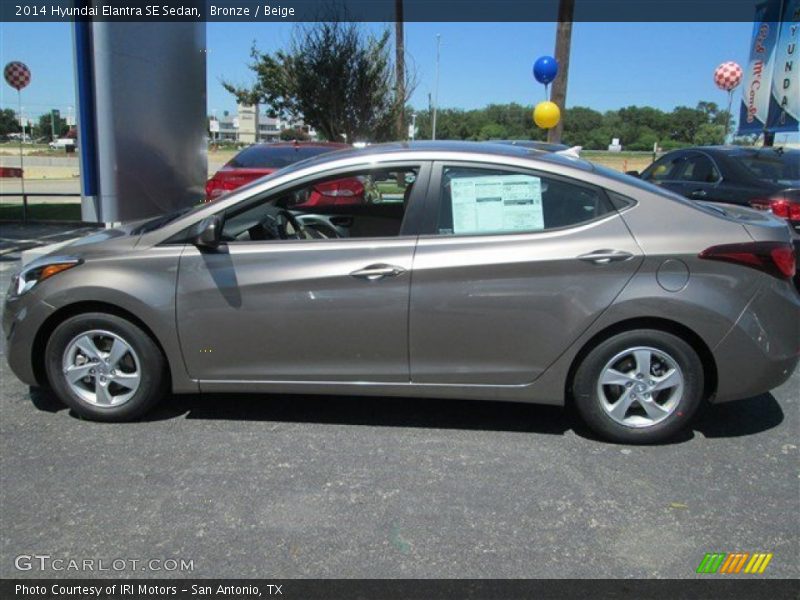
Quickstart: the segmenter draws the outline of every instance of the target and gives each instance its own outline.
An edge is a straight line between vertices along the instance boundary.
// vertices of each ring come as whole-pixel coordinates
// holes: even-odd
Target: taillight
[[[257,178],[260,174],[244,174],[233,172],[219,171],[206,183],[206,201],[212,200]]]
[[[362,196],[364,192],[364,187],[362,183],[356,179],[352,178],[346,178],[317,184],[314,189],[321,195],[331,197],[349,197]]]
[[[206,202],[208,202],[223,194],[225,191],[221,186],[219,181],[215,178],[213,178],[208,180],[205,187],[206,191]]]
[[[749,242],[745,243],[719,245],[708,248],[700,253],[699,257],[703,259],[718,260],[755,268],[771,275],[782,278],[790,278],[794,276],[796,268],[796,260],[794,250],[791,244],[778,242]]]
[[[775,216],[792,221],[800,221],[800,202],[793,201],[787,198],[778,196],[770,199],[757,199],[750,201],[750,205],[754,208],[761,210],[770,210]]]

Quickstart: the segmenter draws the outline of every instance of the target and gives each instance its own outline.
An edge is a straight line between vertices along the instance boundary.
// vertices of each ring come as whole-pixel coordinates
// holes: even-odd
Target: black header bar
[[[395,0],[73,0],[3,0],[0,4],[0,22],[54,22],[88,18],[104,21],[159,21],[256,22],[327,21],[335,15],[342,21],[391,22],[395,20]],[[711,22],[752,21],[759,0],[575,0],[574,22]],[[403,0],[404,20],[410,22],[552,22],[557,20],[559,0]]]
[[[728,600],[767,598],[771,600],[796,599],[800,593],[800,582],[794,580],[768,579],[710,575],[699,579],[675,580],[589,580],[340,580],[224,580],[202,579],[189,580],[75,579],[48,580],[22,579],[0,581],[0,598],[7,600],[35,599],[82,600],[95,597],[104,600],[172,600],[226,598],[246,600],[251,598],[297,600],[471,600],[560,599],[668,600],[724,598]]]

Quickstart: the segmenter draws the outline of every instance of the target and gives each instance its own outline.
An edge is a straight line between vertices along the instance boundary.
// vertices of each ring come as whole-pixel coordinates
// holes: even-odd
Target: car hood
[[[140,235],[131,235],[132,231],[140,224],[148,219],[128,223],[112,229],[105,229],[89,233],[85,235],[56,243],[31,249],[23,252],[21,258],[21,266],[25,266],[37,259],[52,255],[65,256],[70,256],[84,259],[96,256],[104,256],[132,249]]]

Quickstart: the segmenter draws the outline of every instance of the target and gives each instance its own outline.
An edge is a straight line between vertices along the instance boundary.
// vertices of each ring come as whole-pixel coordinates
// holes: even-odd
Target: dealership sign
[[[757,6],[749,60],[746,68],[739,122],[739,134],[747,134],[768,132],[797,131],[800,118],[800,49],[800,0],[769,0]]]

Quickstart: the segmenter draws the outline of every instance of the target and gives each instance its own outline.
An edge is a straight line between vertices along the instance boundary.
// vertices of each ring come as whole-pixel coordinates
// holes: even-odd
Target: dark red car
[[[227,192],[296,162],[325,153],[352,147],[347,144],[327,142],[278,142],[280,143],[256,144],[245,149],[240,152],[208,180],[206,187],[206,200],[210,201]],[[359,180],[350,178],[318,184],[303,204],[307,206],[338,204],[359,204],[364,202],[364,187]]]

